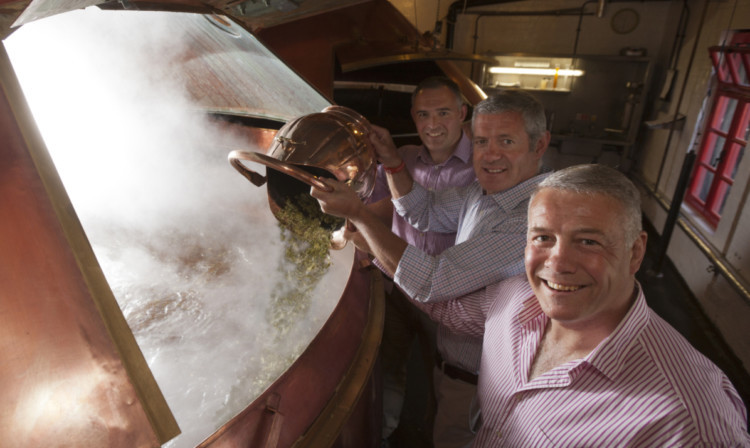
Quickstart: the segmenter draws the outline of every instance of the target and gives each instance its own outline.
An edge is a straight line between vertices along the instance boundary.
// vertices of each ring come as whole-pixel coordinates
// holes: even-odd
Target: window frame
[[[738,166],[743,156],[750,132],[750,32],[740,32],[735,34],[730,45],[709,47],[710,57],[715,69],[716,92],[706,124],[685,200],[688,204],[707,220],[711,227],[716,228],[721,218],[722,210],[734,181]],[[707,189],[706,181],[707,176],[713,176]]]

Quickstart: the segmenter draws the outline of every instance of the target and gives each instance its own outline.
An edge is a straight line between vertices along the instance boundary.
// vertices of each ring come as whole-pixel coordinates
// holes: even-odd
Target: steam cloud
[[[183,432],[169,446],[194,446],[246,406],[298,356],[322,325],[343,289],[352,258],[349,251],[332,253],[333,265],[319,286],[307,317],[287,332],[287,341],[302,341],[288,347],[276,347],[275,332],[264,319],[283,255],[277,222],[269,210],[265,188],[256,188],[233,170],[226,160],[227,147],[262,151],[212,125],[185,92],[183,72],[163,62],[184,53],[185,25],[171,26],[175,21],[205,21],[201,16],[144,12],[107,12],[89,8],[27,24],[8,38],[5,43],[36,120],[64,184],[109,283]]]

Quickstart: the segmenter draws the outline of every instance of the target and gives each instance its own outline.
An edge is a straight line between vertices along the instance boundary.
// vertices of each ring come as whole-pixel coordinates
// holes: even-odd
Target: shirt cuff
[[[394,277],[394,282],[411,298],[420,302],[427,302],[429,297],[424,290],[424,286],[428,285],[431,273],[429,269],[424,268],[432,265],[423,259],[428,255],[413,246],[409,245],[404,252],[397,267]]]
[[[413,209],[419,204],[425,202],[426,190],[421,185],[414,181],[413,183],[411,191],[407,194],[399,198],[393,198],[392,200],[395,210],[400,216],[404,216],[408,210]]]

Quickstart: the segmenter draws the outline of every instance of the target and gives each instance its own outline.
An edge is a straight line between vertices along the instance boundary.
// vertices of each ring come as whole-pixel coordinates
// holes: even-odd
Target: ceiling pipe
[[[660,182],[665,169],[666,161],[674,134],[676,129],[674,125],[678,118],[687,87],[687,82],[691,73],[696,54],[698,50],[699,41],[705,22],[707,14],[709,0],[705,0],[691,51],[683,80],[674,110],[674,117],[670,125],[670,129],[667,138],[664,151],[658,172],[656,181],[654,185],[654,190],[658,191]]]
[[[453,43],[455,31],[455,26],[458,14],[470,7],[483,6],[508,3],[520,1],[521,0],[457,0],[450,5],[447,16],[446,25],[446,48],[451,49],[453,48]]]
[[[606,0],[599,0],[597,8],[596,17],[600,19],[604,17],[606,5]]]
[[[512,16],[553,16],[557,17],[566,16],[579,16],[578,26],[573,54],[576,54],[576,50],[580,31],[581,20],[584,15],[594,15],[594,13],[584,13],[583,10],[586,5],[598,0],[588,0],[580,8],[571,8],[551,10],[529,11],[474,11],[470,13],[477,16],[474,27],[473,44],[473,53],[477,54],[478,41],[479,35],[479,22],[483,17]],[[472,62],[471,72],[475,73],[475,64]]]
[[[565,16],[580,16],[581,18],[585,15],[592,15],[595,13],[583,13],[583,6],[579,8],[572,8],[552,10],[536,11],[477,11],[471,13],[477,15],[475,22],[475,29],[473,51],[476,55],[477,49],[477,45],[479,34],[479,20],[484,17],[501,16],[554,16],[558,17]],[[580,30],[580,19],[579,21],[579,28],[577,34],[578,37]],[[588,3],[596,0],[591,0],[588,2],[584,3],[584,7]]]
[[[479,6],[483,6],[516,2],[522,0],[458,0],[451,4],[447,15],[446,36],[446,41],[445,48],[453,49],[453,44],[455,32],[455,26],[458,14],[465,13],[467,8]],[[614,2],[625,3],[642,2],[645,0],[590,0],[597,2],[597,12],[586,15],[594,15],[598,18],[603,18],[605,14],[607,3],[616,3]],[[539,11],[544,14],[539,14],[530,11],[524,12],[519,11],[517,12],[509,12],[494,14],[492,15],[551,15],[549,11]],[[581,11],[582,8],[568,8],[571,10]],[[671,0],[650,0],[653,1],[673,1]],[[487,12],[482,12],[486,15],[491,14]],[[473,15],[478,12],[472,12]]]

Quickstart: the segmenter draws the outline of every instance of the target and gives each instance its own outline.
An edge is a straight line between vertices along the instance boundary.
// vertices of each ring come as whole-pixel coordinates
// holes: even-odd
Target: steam
[[[27,24],[4,41],[43,137],[104,273],[183,432],[168,446],[194,446],[245,407],[291,364],[319,330],[344,288],[352,257],[351,251],[334,252],[331,266],[319,284],[306,315],[277,338],[278,331],[264,319],[275,284],[279,283],[283,251],[278,224],[269,209],[265,188],[254,187],[235,171],[225,159],[230,147],[264,152],[211,123],[186,90],[184,73],[164,61],[181,59],[192,22],[208,23],[200,16],[170,13],[112,12],[89,8]],[[296,342],[290,346],[277,346],[278,338]],[[307,105],[309,113],[321,110]]]

